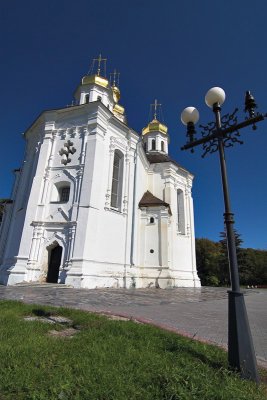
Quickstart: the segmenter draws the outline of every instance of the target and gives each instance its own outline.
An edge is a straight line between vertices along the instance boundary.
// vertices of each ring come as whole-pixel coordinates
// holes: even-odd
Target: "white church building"
[[[183,287],[200,287],[200,281],[196,272],[192,187],[193,175],[168,156],[169,135],[167,127],[155,117],[139,134],[127,125],[124,109],[119,103],[120,92],[117,86],[101,76],[99,68],[96,74],[84,76],[75,93],[76,105],[42,112],[25,133],[26,147],[25,158],[21,169],[15,170],[16,177],[11,198],[6,204],[0,231],[0,282],[8,286],[23,282],[44,282],[59,283],[86,288],[108,287],[112,288]]]

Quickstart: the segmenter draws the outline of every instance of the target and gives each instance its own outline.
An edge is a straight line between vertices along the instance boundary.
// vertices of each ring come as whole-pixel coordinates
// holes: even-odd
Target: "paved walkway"
[[[13,299],[31,303],[70,307],[94,312],[107,313],[129,317],[160,326],[186,335],[194,338],[215,343],[223,347],[227,347],[227,288],[203,288],[199,289],[183,288],[160,290],[162,289],[97,289],[93,290],[81,289],[74,289],[63,285],[43,284],[26,284],[6,287],[0,285],[0,299]],[[259,362],[267,366],[267,290],[251,289],[245,291],[245,300],[256,353]]]

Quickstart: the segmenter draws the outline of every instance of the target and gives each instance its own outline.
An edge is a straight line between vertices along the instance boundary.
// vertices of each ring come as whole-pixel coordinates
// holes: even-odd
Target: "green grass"
[[[127,321],[112,321],[103,316],[85,313],[81,311],[23,304],[18,302],[0,301],[0,400],[52,400],[56,399],[63,400],[132,400],[136,399],[145,400],[192,400],[196,399],[223,400],[257,400],[266,398],[265,386],[258,387],[253,383],[241,380],[238,375],[226,370],[226,353],[214,346],[204,344],[149,326]],[[24,321],[22,317],[37,313],[41,311],[69,317],[82,330],[72,338],[51,337],[47,333],[56,326],[36,321]],[[55,329],[62,330],[63,326],[57,325]]]

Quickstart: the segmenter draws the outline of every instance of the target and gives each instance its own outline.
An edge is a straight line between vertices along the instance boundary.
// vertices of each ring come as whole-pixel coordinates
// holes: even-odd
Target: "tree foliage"
[[[230,286],[230,280],[228,256],[227,241],[225,232],[221,232],[219,242],[215,242],[204,238],[196,239],[196,252],[197,268],[199,277],[203,286]],[[249,248],[242,248],[241,246],[243,242],[239,233],[235,232],[235,237],[239,270],[240,280],[241,285],[267,285],[267,251]]]
[[[219,271],[218,259],[220,254],[220,248],[219,244],[208,239],[203,238],[201,239],[196,239],[196,254],[198,273],[199,277],[203,286],[217,286],[219,283],[218,279]]]

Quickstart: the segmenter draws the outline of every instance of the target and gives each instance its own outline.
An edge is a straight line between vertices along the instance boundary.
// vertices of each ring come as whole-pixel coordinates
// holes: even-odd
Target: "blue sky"
[[[63,107],[71,103],[74,89],[89,69],[92,59],[100,53],[108,58],[107,71],[111,73],[115,67],[120,71],[121,104],[125,106],[129,125],[139,132],[148,123],[149,107],[156,97],[162,105],[164,118],[170,134],[170,156],[195,174],[193,194],[194,195],[196,236],[219,240],[219,232],[223,230],[223,204],[218,154],[209,155],[202,159],[200,148],[193,153],[180,151],[180,147],[185,143],[185,129],[180,120],[180,114],[185,106],[196,106],[200,113],[200,123],[204,124],[213,120],[212,113],[205,104],[204,97],[208,89],[214,86],[222,86],[227,94],[222,113],[232,112],[235,107],[239,107],[240,121],[244,117],[243,108],[245,90],[251,89],[261,112],[267,112],[267,31],[266,26],[267,4],[266,0],[254,1],[242,0],[219,2],[208,0],[165,1],[153,0],[112,1],[70,0],[10,0],[0,2],[0,41],[1,61],[0,65],[1,141],[0,197],[9,197],[13,180],[12,170],[20,166],[23,158],[24,144],[22,134],[42,110]],[[267,143],[267,120],[259,124],[257,130],[243,129],[241,134],[245,144],[227,150],[227,159],[232,207],[235,214],[236,228],[244,240],[244,246],[267,249],[267,201],[267,170],[266,165]]]

